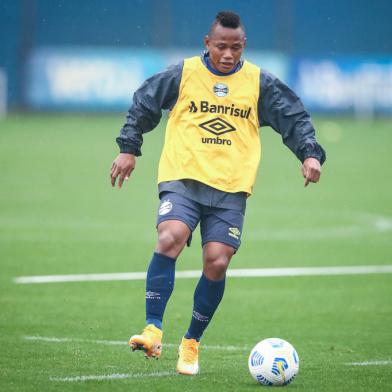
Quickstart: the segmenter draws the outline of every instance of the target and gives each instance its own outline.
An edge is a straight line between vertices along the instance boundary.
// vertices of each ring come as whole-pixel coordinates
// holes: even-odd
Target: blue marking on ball
[[[256,366],[260,366],[262,365],[264,360],[264,356],[260,353],[258,351],[254,351],[251,357],[251,364],[254,368]]]
[[[256,378],[258,381],[260,383],[267,386],[271,386],[274,384],[268,380],[262,375],[257,375]]]
[[[276,356],[273,363],[271,372],[275,375],[279,375],[280,373],[278,366],[278,363],[281,363],[284,370],[287,370],[288,368],[288,364],[285,358],[277,357]]]
[[[293,353],[292,353],[295,364],[298,364],[298,355],[294,349]]]

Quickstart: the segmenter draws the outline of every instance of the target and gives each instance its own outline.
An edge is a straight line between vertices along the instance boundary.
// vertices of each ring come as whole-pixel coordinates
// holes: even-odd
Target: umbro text
[[[232,144],[231,140],[227,139],[222,139],[218,137],[214,138],[203,137],[201,140],[202,140],[202,143],[207,144],[215,144],[230,145]]]

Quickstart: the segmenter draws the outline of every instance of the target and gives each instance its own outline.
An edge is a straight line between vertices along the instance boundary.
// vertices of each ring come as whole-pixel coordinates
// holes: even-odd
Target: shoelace
[[[197,356],[197,348],[192,345],[188,344],[190,345],[184,345],[182,348],[182,352],[184,361],[190,363],[194,363]]]

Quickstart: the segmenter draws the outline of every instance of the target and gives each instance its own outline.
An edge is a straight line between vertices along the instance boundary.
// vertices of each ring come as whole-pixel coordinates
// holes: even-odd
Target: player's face
[[[225,73],[229,73],[237,64],[240,61],[241,55],[245,47],[246,39],[244,32],[241,27],[235,29],[231,28],[226,28],[218,24],[209,35],[205,37],[205,45],[209,53],[211,65],[220,72]]]

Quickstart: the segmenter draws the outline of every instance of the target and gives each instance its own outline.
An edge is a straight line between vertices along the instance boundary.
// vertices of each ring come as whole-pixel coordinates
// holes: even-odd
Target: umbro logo
[[[194,318],[199,321],[204,322],[208,322],[209,320],[209,318],[208,317],[201,314],[196,311],[193,311],[192,316]]]
[[[240,230],[238,228],[234,227],[230,227],[228,230],[228,235],[238,240],[241,234]]]
[[[160,293],[151,291],[147,291],[145,297],[147,299],[156,300],[160,300],[161,298],[161,297]]]
[[[226,121],[218,117],[213,119],[212,119],[202,123],[198,126],[209,132],[214,134],[215,135],[219,136],[226,133],[236,131],[236,128]]]
[[[199,127],[217,136],[215,137],[204,137],[201,139],[203,144],[215,144],[226,145],[230,146],[233,142],[229,139],[223,139],[218,137],[226,133],[236,131],[236,128],[226,121],[218,117],[199,124]]]

